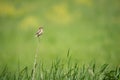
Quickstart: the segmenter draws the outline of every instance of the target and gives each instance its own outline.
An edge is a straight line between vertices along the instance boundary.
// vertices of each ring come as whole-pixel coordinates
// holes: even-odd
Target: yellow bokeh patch
[[[92,6],[93,2],[93,0],[75,0],[75,1],[76,4],[80,4],[90,6]]]
[[[69,11],[67,7],[67,4],[63,3],[64,4],[58,4],[53,6],[50,11],[48,11],[45,15],[47,19],[55,23],[64,24],[69,24],[72,20],[72,16]]]
[[[0,15],[10,15],[11,16],[16,14],[16,10],[14,6],[8,3],[0,3]]]
[[[36,25],[39,25],[39,21],[36,17],[32,16],[28,16],[26,17],[20,22],[19,26],[23,29],[25,29],[31,27],[36,27]]]
[[[26,13],[28,13],[33,11],[38,7],[35,5],[39,5],[37,4],[26,4],[22,6],[21,6],[18,8],[16,8],[14,4],[6,2],[0,2],[0,15],[14,16],[21,16],[25,14]]]

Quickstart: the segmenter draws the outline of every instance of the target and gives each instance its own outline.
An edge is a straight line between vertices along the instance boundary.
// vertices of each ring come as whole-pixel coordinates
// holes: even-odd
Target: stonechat
[[[43,27],[39,27],[38,31],[36,33],[36,37],[38,37],[42,35],[43,33]]]

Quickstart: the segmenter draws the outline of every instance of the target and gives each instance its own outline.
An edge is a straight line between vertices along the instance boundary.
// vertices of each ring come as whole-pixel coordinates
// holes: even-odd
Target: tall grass
[[[68,50],[68,54],[66,59],[56,58],[58,59],[55,59],[52,63],[51,61],[51,65],[47,66],[45,64],[47,63],[42,63],[42,62],[38,64],[37,64],[36,68],[36,72],[34,76],[34,79],[37,80],[120,80],[120,68],[119,66],[114,69],[110,68],[111,67],[107,64],[104,64],[98,67],[95,63],[94,63],[87,65],[79,66],[79,64],[75,62],[71,62],[71,58],[72,59],[70,55],[69,56],[69,52]],[[0,75],[0,80],[31,80],[32,78],[33,73],[31,69],[29,72],[28,67],[26,67],[18,72],[9,72],[8,67],[6,66],[1,70]]]
[[[32,71],[32,80],[35,80],[35,76],[37,63],[37,59],[39,47],[39,37],[38,39],[38,46],[35,54],[34,63]]]

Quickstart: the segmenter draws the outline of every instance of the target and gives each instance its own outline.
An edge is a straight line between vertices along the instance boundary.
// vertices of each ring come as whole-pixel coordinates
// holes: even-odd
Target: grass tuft
[[[42,63],[42,62],[36,66],[36,72],[34,78],[36,80],[120,80],[120,67],[116,67],[115,69],[111,69],[108,65],[109,64],[103,64],[102,66],[96,67],[96,64],[94,63],[87,66],[88,65],[83,65],[81,68],[78,63],[71,62],[71,57],[69,54],[66,59],[68,60],[64,61],[62,60],[64,59],[59,58],[55,59],[48,68],[48,66],[45,66],[45,63]],[[29,74],[28,71],[29,73],[28,67],[26,67],[19,72],[13,73],[15,72],[9,72],[8,67],[6,66],[1,70],[0,75],[0,80],[32,80],[33,71],[31,69]]]

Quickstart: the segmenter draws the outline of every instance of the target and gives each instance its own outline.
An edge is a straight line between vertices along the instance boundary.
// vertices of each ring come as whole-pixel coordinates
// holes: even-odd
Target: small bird
[[[38,37],[42,35],[43,33],[43,27],[39,27],[38,31],[36,33],[36,37]]]

